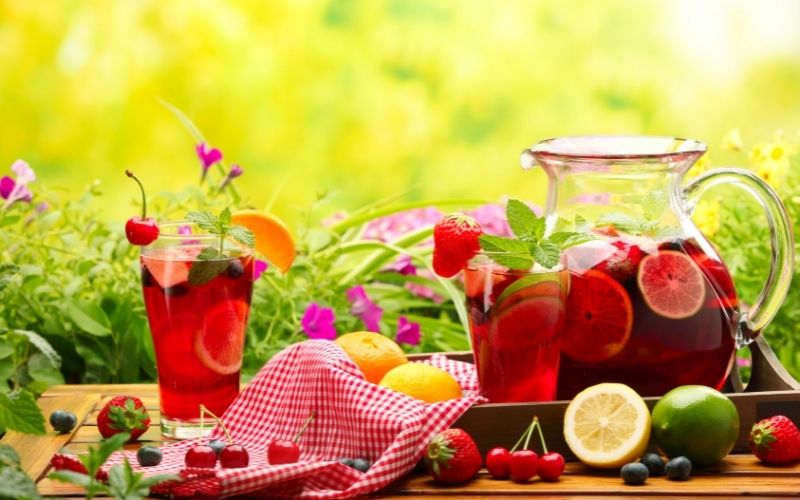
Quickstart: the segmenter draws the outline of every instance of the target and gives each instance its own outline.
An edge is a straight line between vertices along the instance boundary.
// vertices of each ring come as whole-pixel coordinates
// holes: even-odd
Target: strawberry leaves
[[[511,269],[528,270],[537,263],[546,268],[554,268],[560,261],[561,253],[564,249],[595,239],[592,235],[586,232],[585,221],[582,217],[576,216],[573,231],[563,231],[555,232],[548,237],[544,236],[546,232],[546,222],[544,217],[539,217],[525,204],[519,200],[511,199],[507,202],[506,213],[509,226],[517,238],[511,238],[489,235],[484,235],[479,238],[481,248],[493,260],[500,265]]]

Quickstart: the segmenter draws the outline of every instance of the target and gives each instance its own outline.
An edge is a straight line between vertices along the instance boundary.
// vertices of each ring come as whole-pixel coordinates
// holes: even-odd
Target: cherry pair
[[[221,419],[201,404],[200,407],[201,429],[203,420],[206,414],[219,424],[225,435],[227,443],[219,440],[214,440],[204,445],[197,445],[187,451],[185,457],[185,463],[187,467],[198,468],[214,468],[218,459],[222,468],[243,468],[249,466],[249,455],[246,449],[242,445],[234,444],[231,436]]]
[[[492,477],[498,479],[511,479],[517,482],[526,482],[538,474],[541,479],[547,481],[556,481],[564,471],[565,461],[562,455],[556,452],[548,452],[539,421],[535,415],[533,420],[510,451],[504,447],[494,447],[486,455],[485,464],[487,469]],[[535,428],[538,432],[544,454],[540,458],[536,452],[528,448],[531,434]],[[525,439],[522,449],[516,450]]]

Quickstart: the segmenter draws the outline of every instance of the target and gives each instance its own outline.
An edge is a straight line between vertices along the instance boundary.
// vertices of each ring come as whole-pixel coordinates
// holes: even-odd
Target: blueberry
[[[691,474],[692,465],[689,459],[683,456],[679,456],[668,461],[665,468],[667,478],[671,480],[683,481],[688,480]]]
[[[336,461],[345,465],[352,468],[353,466],[353,459],[344,457],[339,457]]]
[[[164,294],[169,297],[175,298],[185,296],[190,292],[190,288],[188,282],[183,282],[164,289]]]
[[[142,283],[144,287],[148,287],[156,285],[156,281],[152,274],[146,266],[142,265],[141,270],[141,275]]]
[[[641,463],[647,467],[649,471],[649,476],[654,477],[660,476],[664,474],[665,468],[665,463],[663,459],[657,454],[653,453],[649,453],[644,455],[641,459]]]
[[[74,429],[77,423],[77,418],[73,413],[61,410],[54,410],[51,414],[49,419],[50,423],[55,430],[60,433],[67,433]]]
[[[361,472],[367,472],[371,465],[371,464],[368,460],[357,458],[353,460],[352,467],[357,470]]]
[[[236,279],[240,277],[244,274],[244,267],[242,263],[238,260],[233,260],[228,266],[226,270],[227,276],[233,279]]]
[[[142,446],[137,451],[137,459],[140,465],[144,467],[158,466],[162,459],[162,452],[158,447],[150,446]]]
[[[641,485],[645,483],[648,478],[649,474],[647,466],[641,463],[628,463],[623,466],[620,472],[621,477],[626,485]]]
[[[222,450],[226,447],[226,443],[223,441],[219,439],[214,439],[208,443],[208,446],[212,448],[218,456],[219,456]]]

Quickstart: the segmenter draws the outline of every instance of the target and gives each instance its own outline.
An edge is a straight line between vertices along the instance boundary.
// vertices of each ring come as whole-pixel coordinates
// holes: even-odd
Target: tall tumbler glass
[[[252,250],[229,238],[221,242],[219,236],[200,233],[195,225],[187,223],[160,224],[160,235],[156,241],[142,249],[140,260],[144,300],[155,350],[160,398],[162,435],[170,438],[183,439],[196,437],[211,430],[211,426],[200,429],[200,404],[220,416],[239,394],[241,366],[246,326],[250,305],[254,275]],[[208,259],[206,254],[218,253],[223,248],[223,255]],[[215,249],[202,255],[205,249]]]

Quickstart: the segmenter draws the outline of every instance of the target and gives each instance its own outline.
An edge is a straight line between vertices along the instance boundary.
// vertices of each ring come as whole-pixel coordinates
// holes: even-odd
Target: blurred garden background
[[[152,344],[141,298],[138,251],[124,239],[123,221],[138,212],[139,191],[122,171],[136,171],[151,195],[153,214],[163,220],[199,208],[267,208],[287,221],[298,242],[298,260],[288,275],[270,268],[256,284],[243,370],[247,377],[287,343],[308,338],[307,312],[331,308],[336,316],[327,327],[340,333],[362,328],[353,296],[383,309],[377,329],[393,338],[413,339],[403,345],[408,351],[466,350],[465,315],[458,283],[435,279],[427,269],[431,248],[422,246],[439,215],[463,204],[471,209],[509,196],[543,204],[546,184],[541,171],[525,172],[519,167],[520,150],[544,138],[573,134],[648,134],[689,137],[709,143],[710,151],[699,169],[728,164],[746,165],[777,188],[797,226],[800,198],[800,2],[789,0],[505,1],[491,4],[476,0],[135,1],[56,1],[0,0],[0,177],[9,175],[16,159],[24,159],[36,173],[29,197],[0,205],[0,379],[38,391],[59,382],[130,382],[155,379]],[[721,249],[744,303],[753,303],[769,269],[768,229],[758,208],[722,192],[699,207],[694,219]],[[198,187],[201,171],[192,135],[159,98],[183,110],[230,165],[238,164],[244,173],[232,182],[239,194],[215,189],[226,171]],[[800,274],[786,304],[766,335],[793,375],[800,378]],[[487,219],[502,217],[502,206],[477,209]],[[413,211],[396,214],[387,203],[371,205],[383,199]]]

